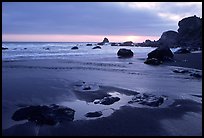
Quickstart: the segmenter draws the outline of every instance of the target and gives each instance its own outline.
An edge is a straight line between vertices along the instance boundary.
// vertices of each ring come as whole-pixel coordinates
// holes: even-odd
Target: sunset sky
[[[202,18],[202,2],[58,2],[4,2],[2,5],[2,37],[3,41],[36,41],[40,42],[44,41],[61,42],[101,42],[105,36],[112,42],[123,42],[125,41],[142,42],[147,39],[154,40],[158,40],[161,35],[164,31],[172,30],[177,31],[178,27],[178,21],[186,17],[195,15]]]

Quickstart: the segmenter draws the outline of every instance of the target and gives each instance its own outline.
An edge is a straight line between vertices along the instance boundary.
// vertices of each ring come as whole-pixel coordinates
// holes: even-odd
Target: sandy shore
[[[179,136],[177,135],[188,136],[193,135],[202,136],[202,79],[196,79],[191,77],[186,74],[176,74],[167,66],[150,66],[145,64],[140,59],[136,62],[129,63],[128,59],[116,59],[120,62],[89,61],[52,60],[36,60],[14,61],[3,61],[2,68],[2,117],[3,135],[48,135],[55,136],[60,135],[75,136],[79,135],[118,136],[143,136],[147,135],[156,136]],[[19,107],[16,105],[42,105],[59,104],[68,106],[72,108],[76,111],[75,120],[71,122],[63,122],[55,126],[44,125],[37,128],[35,124],[28,122],[17,122],[10,119],[12,115]],[[128,101],[137,93],[150,93],[160,96],[165,95],[167,98],[161,106],[155,107],[143,106],[139,104],[129,104]],[[111,105],[99,105],[93,104],[93,100],[107,94],[109,92],[113,92],[115,95],[120,97],[121,100]],[[85,92],[75,88],[75,84],[80,81],[92,84],[96,90],[92,92]],[[99,111],[103,111],[104,116],[93,119],[88,119],[83,116],[89,111]],[[186,59],[186,55],[178,55],[178,58],[182,57]],[[201,54],[190,54],[194,56],[201,57]],[[193,67],[198,68],[191,60]],[[106,115],[106,111],[110,111]]]
[[[163,64],[165,65],[176,66],[185,67],[198,69],[202,70],[202,53],[189,53],[185,54],[174,54],[174,58],[175,62],[167,62]]]

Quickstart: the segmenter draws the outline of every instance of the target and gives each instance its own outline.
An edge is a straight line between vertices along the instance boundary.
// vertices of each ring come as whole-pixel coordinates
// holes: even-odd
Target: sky
[[[178,31],[178,22],[183,18],[195,15],[198,17],[202,18],[202,2],[2,2],[2,41],[32,41],[44,42],[42,41],[51,42],[101,42],[105,36],[108,38],[110,42],[122,42],[126,41],[143,42],[147,39],[152,40],[158,40],[163,32],[170,30]]]

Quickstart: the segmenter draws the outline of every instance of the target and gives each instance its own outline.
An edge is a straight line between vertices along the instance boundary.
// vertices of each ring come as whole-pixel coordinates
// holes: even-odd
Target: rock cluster
[[[164,101],[165,98],[161,96],[158,97],[152,94],[142,93],[144,94],[139,94],[133,97],[131,101],[127,102],[130,104],[137,102],[139,104],[145,105],[149,106],[156,107],[160,106]]]
[[[74,110],[68,107],[61,106],[54,104],[50,104],[52,105],[44,105],[30,106],[22,108],[21,108],[14,113],[12,117],[12,119],[16,121],[27,120],[33,122],[34,122],[39,125],[55,125],[58,123],[65,121],[73,121],[75,112]]]

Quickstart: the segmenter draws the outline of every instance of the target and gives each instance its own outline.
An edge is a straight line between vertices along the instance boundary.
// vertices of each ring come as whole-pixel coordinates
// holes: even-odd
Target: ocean
[[[79,58],[79,59],[83,57],[84,58],[92,57],[92,58],[101,56],[106,57],[115,57],[117,53],[117,52],[120,48],[124,48],[131,49],[137,56],[138,57],[145,58],[147,55],[147,53],[155,49],[155,47],[137,47],[117,46],[112,46],[109,44],[102,46],[101,45],[102,49],[92,49],[93,47],[97,45],[97,43],[95,42],[90,42],[92,43],[86,42],[2,42],[2,47],[5,47],[9,49],[7,50],[3,50],[2,53],[2,59],[5,60],[14,60],[35,59],[68,59],[72,58],[74,59]],[[80,49],[74,50],[70,49],[75,46],[76,46]],[[86,44],[92,44],[92,46],[86,46]],[[172,49],[173,52],[177,49]]]

